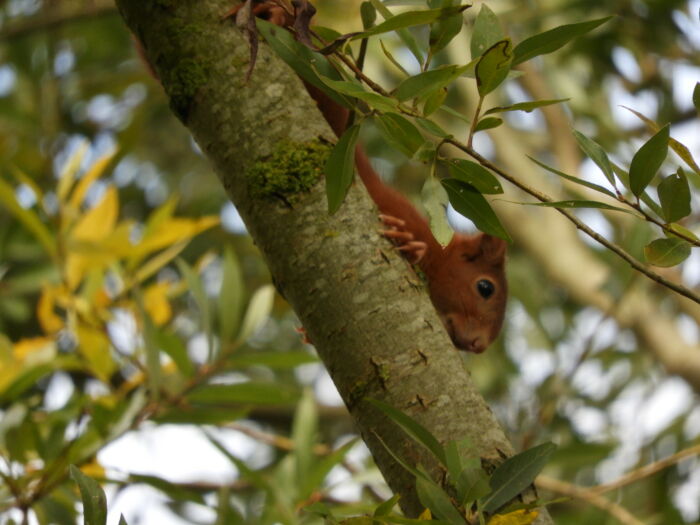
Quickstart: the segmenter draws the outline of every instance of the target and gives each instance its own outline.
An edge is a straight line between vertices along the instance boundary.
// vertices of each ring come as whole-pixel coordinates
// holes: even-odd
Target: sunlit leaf
[[[218,297],[218,313],[220,338],[223,344],[233,339],[240,325],[244,305],[245,287],[241,270],[238,260],[234,252],[230,246],[226,246],[222,260],[222,282]]]
[[[538,510],[521,509],[505,514],[498,514],[492,517],[487,523],[487,525],[530,525],[535,521],[539,514]]]
[[[58,288],[46,284],[42,289],[37,305],[36,316],[44,333],[49,334],[54,334],[61,330],[64,326],[64,321],[55,311],[56,300],[60,293]]]
[[[691,250],[691,245],[685,240],[675,237],[669,237],[654,240],[644,248],[644,254],[647,261],[654,266],[665,267],[670,267],[678,265],[690,256]]]
[[[149,316],[155,324],[159,326],[164,324],[170,320],[172,314],[172,310],[168,296],[170,286],[170,282],[158,282],[146,288],[143,295],[144,307]]]
[[[666,157],[668,149],[670,126],[666,125],[648,140],[635,154],[631,162],[629,172],[630,188],[634,195],[639,196],[654,177],[658,171]]]
[[[531,484],[547,462],[557,447],[551,443],[543,443],[506,459],[491,475],[490,485],[493,492],[485,502],[483,508],[486,512],[493,513],[524,490]]]
[[[274,297],[274,287],[270,284],[261,287],[255,291],[248,305],[238,336],[239,341],[245,341],[259,329],[268,318],[272,309]]]
[[[611,19],[613,17],[609,16],[604,18],[573,24],[563,25],[528,38],[517,45],[514,50],[513,66],[514,66],[540,55],[547,54],[557,50],[572,40],[589,32]]]
[[[80,241],[85,242],[96,241],[100,241],[111,233],[115,226],[119,210],[119,199],[116,187],[110,185],[98,203],[79,218],[69,234],[72,241]]]
[[[59,202],[65,202],[69,192],[73,186],[76,177],[81,164],[88,149],[89,145],[86,141],[81,141],[80,145],[76,148],[62,168],[59,175],[59,179],[57,187],[57,195]]]
[[[354,158],[355,146],[359,134],[360,126],[356,124],[352,126],[345,131],[332,151],[325,166],[326,182],[326,192],[328,204],[328,210],[330,214],[334,214],[342,204],[353,179],[354,171]]]
[[[79,323],[76,328],[76,334],[78,341],[78,349],[88,362],[91,371],[103,382],[108,383],[112,374],[116,369],[116,365],[112,357],[111,353],[109,340],[104,332],[90,326],[84,323]]]
[[[69,207],[76,209],[81,205],[86,195],[88,190],[94,181],[103,175],[105,170],[116,154],[116,150],[95,161],[75,186],[68,203]]]
[[[446,188],[450,201],[455,210],[464,216],[473,221],[477,228],[483,232],[503,239],[510,242],[511,238],[490,206],[488,202],[478,190],[472,186],[457,179],[451,178],[442,181],[443,186]]]

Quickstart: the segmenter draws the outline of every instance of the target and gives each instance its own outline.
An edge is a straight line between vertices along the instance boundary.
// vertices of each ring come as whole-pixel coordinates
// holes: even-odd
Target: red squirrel
[[[431,299],[455,346],[460,349],[476,353],[482,353],[499,333],[504,317],[507,293],[507,285],[504,271],[506,248],[506,242],[490,235],[481,233],[470,235],[455,233],[447,247],[441,246],[432,233],[427,221],[402,194],[382,182],[362,148],[358,146],[354,152],[357,171],[371,197],[379,209],[383,223],[389,228],[382,233],[394,242],[407,260],[419,267],[426,277]],[[340,136],[346,128],[349,113],[317,88],[304,82],[307,90],[336,135]],[[287,4],[278,0],[264,0],[253,7],[253,14],[285,27],[293,26],[294,12]],[[234,15],[241,6],[237,6],[226,15]]]

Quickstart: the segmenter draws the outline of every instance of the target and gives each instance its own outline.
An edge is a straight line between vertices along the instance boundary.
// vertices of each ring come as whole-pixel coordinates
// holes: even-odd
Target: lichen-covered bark
[[[244,82],[249,48],[241,32],[219,16],[230,7],[230,0],[172,1],[117,0],[118,5],[130,28],[141,40],[171,99],[173,108],[208,157],[266,259],[276,285],[297,312],[391,488],[402,495],[401,504],[405,512],[414,516],[423,509],[415,496],[412,477],[387,454],[377,437],[412,464],[434,465],[428,454],[364,400],[368,397],[383,400],[417,419],[442,442],[469,437],[486,463],[495,463],[513,451],[490,411],[474,387],[457,351],[453,347],[419,281],[389,243],[378,234],[379,224],[375,210],[361,185],[354,185],[339,212],[329,217],[322,178],[309,185],[314,165],[321,167],[323,155],[310,146],[333,136],[296,76],[261,44],[254,74],[248,84]],[[303,165],[304,183],[285,185],[284,195],[259,189],[267,187],[260,167],[266,165],[274,174],[281,163],[289,163],[288,151],[310,151],[293,162]]]

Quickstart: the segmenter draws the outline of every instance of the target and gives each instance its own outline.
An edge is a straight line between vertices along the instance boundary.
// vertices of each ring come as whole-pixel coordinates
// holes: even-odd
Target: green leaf
[[[459,475],[455,484],[460,503],[467,508],[471,507],[474,502],[483,498],[490,494],[491,490],[488,477],[486,473],[482,468],[479,458],[472,458],[467,461]]]
[[[551,443],[544,443],[515,455],[505,460],[492,474],[490,482],[492,493],[483,506],[483,510],[489,513],[493,513],[528,487],[543,468],[550,456],[557,447]]]
[[[71,478],[76,482],[79,488],[83,505],[84,525],[105,525],[107,518],[107,506],[105,494],[99,483],[82,473],[75,465],[71,465],[69,469]]]
[[[478,191],[483,194],[502,194],[503,190],[501,185],[497,178],[489,171],[481,165],[471,161],[463,159],[452,159],[447,162],[449,172],[451,176],[474,187]]]
[[[416,160],[423,163],[428,165],[432,165],[435,163],[437,156],[437,149],[436,144],[430,141],[425,141],[421,146],[416,152],[413,157]]]
[[[271,312],[274,300],[274,286],[270,284],[261,287],[255,291],[249,303],[237,338],[241,341],[245,341],[253,335],[264,323],[268,318]]]
[[[204,505],[205,501],[201,492],[166,480],[157,476],[142,474],[129,474],[129,482],[133,484],[146,484],[158,490],[169,497],[174,501],[181,502],[189,501]]]
[[[574,129],[573,134],[582,150],[596,163],[613,187],[615,186],[615,178],[612,166],[607,155],[601,146],[597,143]]]
[[[396,111],[398,103],[393,99],[384,96],[377,93],[367,91],[362,84],[355,81],[333,80],[319,74],[319,78],[328,86],[334,90],[341,93],[363,101],[367,103],[372,108],[382,112]]]
[[[230,384],[210,384],[197,387],[187,395],[187,399],[191,402],[229,405],[235,403],[248,403],[264,405],[279,404],[289,404],[295,402],[299,396],[297,389],[288,388],[278,383],[249,381],[249,382]]]
[[[415,153],[423,144],[425,140],[417,128],[407,119],[396,113],[386,113],[376,117],[375,121],[385,140],[394,147],[404,153],[408,158],[412,158]]]
[[[374,399],[368,398],[367,401],[379,409],[399,426],[417,442],[425,447],[444,465],[446,465],[446,458],[444,449],[437,439],[424,427],[408,415],[381,401]]]
[[[467,70],[468,66],[446,65],[429,71],[423,72],[408,78],[399,84],[394,92],[394,96],[401,102],[418,97],[426,97],[436,91],[445,87],[460,76]]]
[[[694,105],[697,111],[700,112],[700,82],[697,82],[693,90],[692,99]]]
[[[259,31],[276,54],[296,72],[301,78],[319,89],[340,105],[352,109],[352,104],[345,98],[326,86],[319,77],[318,73],[332,80],[343,80],[338,72],[331,64],[326,57],[319,53],[313,51],[303,44],[295,39],[293,34],[289,31],[276,25],[256,17],[256,24]]]
[[[281,351],[265,352],[255,351],[257,352],[243,353],[237,352],[229,359],[229,363],[235,368],[242,368],[254,366],[262,366],[274,369],[291,369],[303,364],[315,363],[319,362],[318,358],[308,352],[302,351]]]
[[[404,28],[397,30],[397,34],[414,56],[419,64],[423,64],[423,54],[417,41],[411,32]],[[382,16],[387,21],[395,17],[395,15],[383,4],[381,0],[370,0],[372,5]]]
[[[401,496],[400,494],[395,494],[389,499],[377,506],[373,514],[374,517],[381,516],[388,516],[392,510],[398,502]]]
[[[298,487],[306,487],[308,490],[307,480],[314,456],[313,448],[316,442],[316,437],[318,424],[318,420],[316,404],[311,389],[305,388],[299,401],[296,407],[291,437],[294,444],[293,452],[296,482]],[[305,491],[301,491],[301,497],[306,498],[311,495]],[[311,490],[317,487],[312,486]]]
[[[154,417],[154,421],[161,424],[206,425],[220,425],[234,421],[249,416],[251,406],[238,406],[231,407],[202,404],[196,403],[197,404],[190,403],[185,407],[178,407],[167,411]]]
[[[495,13],[484,3],[480,11],[475,20],[470,44],[471,56],[474,59],[484,54],[484,52],[496,43],[505,39],[505,34]]]
[[[421,502],[425,507],[430,509],[432,513],[442,520],[454,525],[467,524],[464,518],[453,504],[450,497],[438,484],[426,477],[416,478],[416,491]]]
[[[361,20],[363,24],[363,28],[367,29],[375,25],[377,15],[376,10],[372,4],[368,1],[363,1],[360,7]]]
[[[442,106],[446,98],[448,91],[447,87],[443,87],[430,94],[426,97],[425,102],[423,108],[423,115],[427,117],[433,113]]]
[[[438,137],[444,138],[452,136],[449,134],[438,125],[432,121],[428,119],[418,117],[414,120],[421,128],[429,133]]]
[[[635,196],[640,196],[654,177],[661,166],[667,155],[670,129],[670,125],[667,124],[647,141],[635,154],[631,162],[629,171],[630,185],[630,189]]]
[[[355,146],[359,134],[360,126],[356,123],[345,131],[332,151],[325,166],[326,180],[326,190],[329,214],[334,214],[340,207],[344,200],[348,190],[352,182],[354,173],[354,156]]]
[[[353,36],[350,40],[355,40],[364,38],[419,25],[431,24],[436,21],[449,18],[465,10],[468,6],[451,6],[443,8],[419,11],[412,11],[401,13],[390,18],[368,30]],[[371,2],[376,8],[379,2]],[[383,11],[379,9],[380,13]]]
[[[222,281],[218,299],[219,334],[222,343],[225,344],[233,340],[240,326],[242,313],[244,305],[244,299],[245,287],[241,270],[238,260],[234,252],[228,244],[224,249],[224,253],[222,261]]]
[[[16,201],[14,188],[2,179],[0,179],[0,203],[37,239],[49,256],[55,257],[57,253],[56,242],[51,233],[32,210],[24,208]]]
[[[156,328],[148,314],[141,308],[142,312],[143,332],[144,347],[146,356],[146,365],[149,393],[156,403],[160,400],[161,380],[161,373],[160,354],[156,338]]]
[[[127,521],[126,520],[123,515],[120,515],[120,519],[119,520],[118,525],[128,525]]]
[[[194,300],[200,315],[200,328],[207,334],[208,348],[208,359],[213,358],[213,335],[211,327],[211,317],[209,301],[198,273],[193,269],[182,259],[177,259],[176,263],[181,274],[185,279],[188,288]]]
[[[168,355],[173,361],[182,374],[187,377],[191,377],[195,370],[195,368],[187,353],[187,350],[181,338],[174,333],[166,332],[162,330],[156,329],[153,334],[153,340],[157,347]]]
[[[673,150],[687,165],[691,169],[696,173],[700,175],[700,168],[697,164],[690,151],[686,146],[670,136],[669,141],[669,145]],[[626,106],[621,106],[631,112],[646,124],[650,130],[656,133],[660,128],[655,122],[644,115],[640,112]]]
[[[431,230],[436,239],[441,245],[446,246],[453,236],[453,231],[447,219],[446,210],[449,200],[447,194],[437,178],[431,175],[423,186],[421,193],[422,204],[428,216]]]
[[[547,54],[557,50],[572,40],[589,32],[611,19],[612,15],[604,18],[573,24],[563,25],[528,38],[517,45],[514,50],[513,64],[514,66],[540,55]]]
[[[443,185],[446,188],[450,201],[455,210],[467,218],[473,221],[478,229],[485,233],[501,238],[511,243],[511,238],[486,200],[480,192],[472,186],[462,181],[452,178],[441,181]]]
[[[491,92],[505,80],[510,70],[513,54],[512,44],[509,38],[498,42],[485,51],[477,63],[475,71],[479,95],[483,97]]]
[[[688,181],[680,168],[677,173],[664,178],[659,184],[657,190],[663,212],[663,216],[666,222],[675,222],[687,216],[691,213],[691,196]]]
[[[689,257],[691,250],[691,245],[682,239],[675,237],[655,239],[644,248],[644,254],[647,261],[654,266],[663,267],[671,267],[679,264]]]
[[[359,438],[354,438],[324,457],[319,462],[318,459],[311,468],[308,476],[305,481],[304,485],[303,493],[310,496],[322,486],[324,480],[333,467],[341,463],[354,445],[358,442]]]
[[[549,207],[561,209],[576,209],[580,208],[585,209],[600,209],[623,212],[636,216],[638,215],[630,210],[620,207],[613,206],[605,203],[589,200],[573,200],[544,202],[522,202],[518,204],[524,205],[544,207]]]
[[[564,98],[562,99],[554,99],[540,100],[517,103],[506,106],[499,106],[491,108],[484,112],[485,115],[496,113],[515,111],[521,111],[530,112],[538,108],[563,102],[568,101],[570,98]]]
[[[487,117],[480,120],[475,127],[473,131],[477,132],[495,128],[499,126],[503,123],[502,119],[494,117]]]
[[[609,197],[616,198],[615,194],[609,190],[597,184],[578,178],[555,169],[543,163],[532,157],[528,156],[530,160],[546,170],[561,177],[571,181],[609,196]]]
[[[446,47],[461,31],[464,21],[463,16],[461,12],[457,12],[432,24],[429,39],[430,53],[434,55]]]

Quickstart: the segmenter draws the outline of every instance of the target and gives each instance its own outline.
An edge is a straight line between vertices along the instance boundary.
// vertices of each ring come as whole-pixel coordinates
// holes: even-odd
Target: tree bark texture
[[[439,476],[434,462],[425,448],[413,441],[364,399],[380,399],[414,417],[443,443],[468,437],[486,464],[495,464],[514,451],[483,399],[474,387],[458,352],[454,349],[419,280],[391,244],[379,234],[380,225],[376,211],[360,183],[353,185],[343,206],[335,215],[329,217],[320,163],[310,154],[299,162],[314,164],[319,174],[307,190],[275,196],[260,194],[259,181],[250,174],[274,170],[279,159],[334,137],[295,74],[261,43],[254,72],[248,83],[244,81],[249,59],[249,45],[242,31],[220,16],[231,7],[230,0],[117,0],[118,6],[132,32],[140,39],[171,101],[171,107],[191,132],[213,166],[267,262],[276,285],[295,310],[334,381],[375,460],[393,491],[402,494],[401,505],[406,514],[416,516],[423,508],[415,495],[414,480],[386,451],[379,439],[411,464],[422,464]]]

